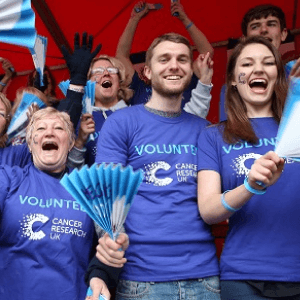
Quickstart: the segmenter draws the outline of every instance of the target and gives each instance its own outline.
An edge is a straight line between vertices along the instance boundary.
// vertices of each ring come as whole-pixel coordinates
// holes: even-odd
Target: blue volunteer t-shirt
[[[222,254],[220,264],[221,280],[251,280],[300,282],[300,265],[300,217],[300,208],[299,204],[300,186],[298,179],[300,172],[300,164],[287,159],[282,175],[276,183],[268,188],[264,195],[253,195],[248,203],[230,217],[229,224],[229,229]],[[250,121],[259,140],[256,145],[246,142],[240,142],[233,144],[228,144],[223,141],[222,126],[214,126],[204,129],[199,138],[198,147],[198,170],[213,170],[221,174],[222,192],[233,189],[242,184],[254,161],[262,155],[274,149],[278,127],[277,122],[272,118],[257,118]]]
[[[116,112],[106,120],[102,128],[101,134],[98,140],[96,163],[108,162],[119,163],[132,166],[134,170],[140,169],[144,170],[144,178],[125,222],[125,228],[130,240],[130,246],[126,252],[127,262],[121,275],[122,279],[141,281],[166,281],[201,278],[219,274],[214,242],[209,226],[202,221],[197,206],[197,141],[200,131],[207,125],[207,121],[187,113],[183,111],[179,117],[173,118],[166,118],[147,111],[143,105],[137,105]]]
[[[21,167],[25,167],[26,165],[32,161],[31,158],[31,154],[29,151],[28,146],[25,142],[25,144],[13,146],[9,146],[4,148],[0,148],[0,165],[17,166]]]
[[[35,168],[32,163],[23,168],[15,167],[0,167],[0,180],[1,184],[0,205],[0,299],[31,300],[63,300],[67,299],[78,300],[84,300],[87,288],[84,282],[84,275],[88,265],[93,240],[94,228],[93,222],[64,188],[60,185],[59,180]]]

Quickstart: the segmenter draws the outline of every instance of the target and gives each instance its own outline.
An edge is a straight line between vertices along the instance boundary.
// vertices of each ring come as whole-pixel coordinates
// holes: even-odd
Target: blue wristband
[[[186,29],[188,29],[195,23],[191,22],[186,26]]]
[[[266,193],[266,188],[262,189],[263,190],[258,190],[251,187],[248,182],[248,177],[245,177],[244,181],[244,185],[246,189],[250,192],[254,194],[261,195]]]
[[[6,84],[0,81],[0,85],[4,87],[6,86]]]
[[[229,193],[229,190],[225,191],[221,196],[221,202],[224,208],[229,211],[231,212],[235,212],[239,210],[240,208],[237,209],[230,206],[225,200],[225,195],[228,191]]]

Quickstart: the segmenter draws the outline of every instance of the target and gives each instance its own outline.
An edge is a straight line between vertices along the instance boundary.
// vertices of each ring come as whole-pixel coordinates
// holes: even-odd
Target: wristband
[[[186,29],[188,29],[195,23],[191,22],[186,26]]]
[[[248,177],[245,177],[244,181],[244,185],[247,190],[252,193],[257,195],[261,195],[266,193],[266,189],[268,188],[261,189],[263,190],[258,190],[251,187],[248,182]]]
[[[0,80],[0,85],[4,87],[7,85],[1,81]]]
[[[225,209],[231,212],[235,212],[239,210],[241,208],[237,208],[237,209],[230,206],[225,200],[225,194],[230,191],[228,190],[224,192],[221,196],[221,203]]]
[[[84,93],[84,87],[77,87],[69,86],[68,89],[72,91],[74,91],[80,93]]]

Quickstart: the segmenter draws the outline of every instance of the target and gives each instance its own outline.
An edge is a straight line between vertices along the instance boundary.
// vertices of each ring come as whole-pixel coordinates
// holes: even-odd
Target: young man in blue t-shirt
[[[119,163],[132,166],[134,170],[144,169],[144,180],[139,189],[124,225],[130,244],[126,252],[126,259],[120,258],[124,253],[116,250],[121,246],[105,235],[100,241],[97,257],[103,262],[111,266],[120,266],[127,260],[121,273],[117,291],[117,300],[138,297],[142,299],[168,299],[176,296],[197,299],[220,299],[219,282],[218,276],[219,271],[214,242],[210,229],[201,219],[197,209],[197,138],[208,122],[181,110],[182,94],[190,82],[192,74],[192,54],[188,39],[174,33],[164,35],[154,40],[147,52],[145,74],[152,84],[152,95],[147,103],[119,110],[107,119],[102,128],[101,134],[98,140],[96,162]]]

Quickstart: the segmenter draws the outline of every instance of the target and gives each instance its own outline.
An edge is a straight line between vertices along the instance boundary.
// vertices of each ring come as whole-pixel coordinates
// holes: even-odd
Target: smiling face
[[[33,125],[32,133],[31,138],[28,145],[30,150],[32,153],[34,165],[39,169],[45,171],[57,173],[63,171],[65,168],[68,153],[73,146],[73,141],[71,141],[65,123],[59,116],[55,115],[46,115],[42,118],[37,120]]]
[[[150,64],[145,66],[145,75],[151,82],[153,90],[164,96],[173,96],[182,94],[183,92],[188,86],[190,82],[192,74],[192,65],[189,48],[184,43],[176,43],[169,41],[163,41],[156,46],[153,50],[153,55],[151,59]]]
[[[234,74],[234,81],[232,82],[232,86],[236,86],[240,96],[246,105],[248,112],[259,106],[260,108],[265,107],[271,110],[271,102],[278,73],[274,55],[272,53],[269,48],[262,44],[248,44],[241,52],[237,59]]]
[[[277,17],[269,15],[269,16],[265,18],[255,19],[250,22],[249,23],[247,27],[247,37],[251,36],[260,35],[271,41],[271,42],[278,50],[283,40],[284,42],[287,36],[287,30],[286,28],[282,29],[281,28],[279,19]]]
[[[101,106],[102,103],[104,106],[109,105],[115,105],[118,101],[118,92],[120,87],[119,74],[111,74],[106,69],[102,75],[96,72],[89,79],[97,82],[96,86],[95,95],[96,107],[98,102]],[[114,67],[109,61],[104,59],[99,59],[101,60],[96,61],[92,67],[92,72],[101,66],[103,68]]]

